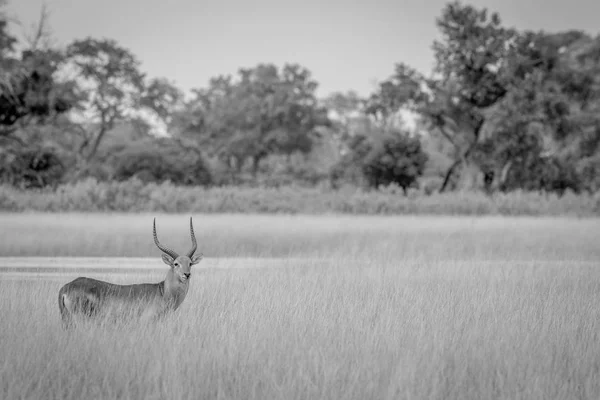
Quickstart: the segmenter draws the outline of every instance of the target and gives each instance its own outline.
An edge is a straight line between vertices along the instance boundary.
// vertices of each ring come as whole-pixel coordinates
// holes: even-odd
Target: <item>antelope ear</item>
[[[193,256],[191,260],[191,264],[194,265],[199,263],[203,257],[203,255],[201,252],[200,254]]]
[[[174,262],[174,259],[170,256],[166,254],[162,254],[162,259],[164,263],[172,267]]]

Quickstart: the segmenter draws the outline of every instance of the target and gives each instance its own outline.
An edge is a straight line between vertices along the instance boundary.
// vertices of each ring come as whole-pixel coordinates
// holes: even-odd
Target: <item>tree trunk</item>
[[[96,153],[101,142],[105,134],[110,130],[114,128],[115,116],[108,116],[103,112],[101,116],[100,127],[98,134],[94,140],[93,145],[91,149],[86,158],[88,162],[93,158]]]
[[[97,151],[100,143],[107,130],[105,127],[102,127],[94,140],[92,147],[86,158],[88,162],[89,161],[93,158]]]
[[[473,136],[474,136],[473,140],[469,145],[465,152],[461,156],[461,157],[454,161],[447,171],[442,185],[440,188],[439,193],[442,193],[446,190],[450,180],[457,167],[468,164],[471,154],[476,147],[483,124],[484,120],[478,122],[474,129]]]
[[[252,156],[252,163],[251,170],[252,176],[255,180],[256,178],[258,173],[259,167],[259,165],[263,157],[259,155],[256,155]]]
[[[455,170],[463,161],[462,159],[458,159],[450,166],[445,175],[445,177],[442,185],[439,190],[439,193],[443,193],[446,190],[452,176]]]

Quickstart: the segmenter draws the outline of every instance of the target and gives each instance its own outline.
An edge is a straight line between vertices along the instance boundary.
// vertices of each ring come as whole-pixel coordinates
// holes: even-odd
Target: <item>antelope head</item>
[[[192,222],[192,218],[190,218],[190,230],[192,245],[191,250],[185,255],[180,256],[173,250],[165,246],[160,243],[157,236],[155,218],[153,225],[153,231],[154,241],[156,245],[162,252],[162,259],[164,263],[170,266],[173,272],[180,282],[184,283],[188,281],[191,275],[191,266],[199,263],[203,256],[202,253],[195,255],[194,254],[197,248],[197,242],[195,236]]]

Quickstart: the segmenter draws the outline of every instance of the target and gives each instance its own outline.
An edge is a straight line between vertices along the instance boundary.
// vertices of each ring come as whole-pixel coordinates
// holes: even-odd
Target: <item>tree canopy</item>
[[[527,190],[593,192],[600,190],[600,37],[576,29],[561,32],[523,31],[506,27],[498,13],[454,0],[443,7],[436,22],[440,37],[432,43],[434,62],[433,71],[419,71],[400,61],[391,70],[391,74],[366,97],[350,90],[318,97],[318,84],[309,68],[292,62],[280,66],[266,62],[240,68],[235,75],[219,75],[187,94],[167,77],[148,77],[134,53],[113,39],[86,37],[60,47],[45,39],[50,33],[45,12],[29,41],[16,37],[6,16],[0,12],[0,181],[14,185],[43,186],[90,176],[113,181],[141,176],[147,181],[173,180],[181,184],[276,184],[280,182],[347,184],[376,188],[394,183],[407,190],[426,180],[440,191],[463,189],[494,191]],[[416,125],[407,124],[407,116],[412,116]]]

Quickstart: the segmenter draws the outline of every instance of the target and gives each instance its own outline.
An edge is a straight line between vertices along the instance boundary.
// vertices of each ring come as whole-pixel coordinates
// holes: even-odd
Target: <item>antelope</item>
[[[197,248],[197,244],[194,232],[192,218],[190,218],[190,232],[192,244],[191,250],[185,255],[180,256],[173,250],[160,243],[156,231],[156,218],[153,222],[153,235],[155,244],[162,251],[162,261],[170,267],[163,281],[156,283],[146,283],[126,285],[121,285],[84,277],[79,277],[63,286],[59,291],[58,298],[59,308],[64,328],[70,327],[74,316],[79,316],[90,319],[102,316],[123,317],[138,316],[144,319],[160,318],[168,313],[176,310],[184,300],[188,291],[192,265],[198,264],[203,257],[202,253],[194,255]]]

